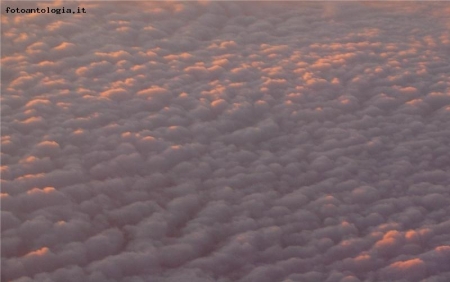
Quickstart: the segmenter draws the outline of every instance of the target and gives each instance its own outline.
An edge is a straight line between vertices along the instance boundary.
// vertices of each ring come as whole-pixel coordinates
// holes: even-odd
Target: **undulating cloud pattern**
[[[409,2],[337,2],[324,3],[302,2],[2,2],[1,221],[2,281],[172,282],[373,281],[411,281],[444,282],[450,279],[450,2],[413,3]],[[5,6],[30,8],[36,6],[82,6],[87,14],[5,14]]]

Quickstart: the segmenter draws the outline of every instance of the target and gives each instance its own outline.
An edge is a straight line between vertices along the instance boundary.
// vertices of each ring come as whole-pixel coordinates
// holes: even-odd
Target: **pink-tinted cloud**
[[[450,281],[450,200],[449,189],[450,153],[449,7],[448,3],[290,2],[210,2],[63,3],[87,8],[88,13],[71,15],[31,15],[2,13],[2,121],[1,160],[2,281],[202,281]],[[2,7],[61,6],[60,2],[2,2]]]

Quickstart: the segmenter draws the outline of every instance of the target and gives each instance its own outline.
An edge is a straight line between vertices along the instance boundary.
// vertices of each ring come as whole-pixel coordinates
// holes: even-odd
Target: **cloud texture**
[[[4,14],[5,5],[29,7],[32,2],[2,2],[2,112],[1,222],[2,280],[18,282],[37,281],[137,282],[320,281],[335,282],[366,281],[450,281],[450,27],[448,2],[406,3],[216,2],[108,2],[72,3],[86,8],[88,14],[64,15],[42,15]]]

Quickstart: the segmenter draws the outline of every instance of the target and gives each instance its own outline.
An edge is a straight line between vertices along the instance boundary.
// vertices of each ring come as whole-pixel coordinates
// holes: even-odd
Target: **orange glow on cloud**
[[[36,188],[34,188],[26,192],[30,195],[40,193],[48,194],[52,193],[56,191],[54,187],[46,187],[42,189]]]
[[[43,104],[48,105],[52,103],[48,100],[44,99],[34,99],[32,100],[25,105],[25,108],[31,107],[37,105]]]
[[[79,135],[77,134],[82,134],[85,132],[81,129],[78,129],[73,132],[73,134]]]
[[[23,124],[30,124],[34,123],[43,122],[43,118],[41,117],[31,117],[21,122]]]
[[[154,86],[149,88],[148,89],[142,90],[138,92],[137,93],[138,96],[145,96],[150,97],[153,95],[163,94],[167,94],[168,91],[164,88],[158,86]]]
[[[375,247],[378,248],[386,248],[395,246],[398,239],[401,236],[400,232],[399,232],[395,230],[391,230],[393,231],[389,231],[385,234],[384,235],[382,239],[377,242],[376,241]]]
[[[27,256],[25,257],[36,256],[42,256],[47,254],[48,252],[49,254],[49,248],[45,247],[42,248],[35,251],[30,252],[24,256]]]
[[[450,252],[450,246],[438,246],[440,247],[436,247],[435,250],[438,252]]]
[[[59,144],[57,142],[53,141],[42,141],[44,142],[40,142],[37,146],[42,147],[46,147],[59,148]]]
[[[408,105],[417,106],[421,104],[423,101],[423,100],[419,98],[420,99],[414,99],[405,103]]]
[[[20,181],[24,180],[28,180],[37,179],[45,177],[46,174],[44,173],[40,173],[36,174],[29,174],[21,176],[16,178],[15,180]]]
[[[26,158],[19,161],[21,163],[27,163],[29,164],[34,162],[38,159],[34,156],[30,156]]]
[[[57,222],[56,225],[58,226],[62,226],[66,225],[66,222],[63,220],[61,220]]]
[[[368,261],[371,259],[371,256],[367,254],[363,254],[358,256],[355,258],[355,261],[359,262]]]
[[[71,48],[75,46],[73,43],[65,42],[64,42],[59,45],[55,47],[54,46],[54,50],[63,50],[69,48]]]
[[[393,268],[403,271],[406,271],[415,269],[418,267],[422,267],[426,264],[419,258],[414,258],[414,259],[392,263],[390,266]]]
[[[2,136],[1,139],[1,144],[3,145],[12,144],[11,137],[12,136],[4,135],[6,136]]]

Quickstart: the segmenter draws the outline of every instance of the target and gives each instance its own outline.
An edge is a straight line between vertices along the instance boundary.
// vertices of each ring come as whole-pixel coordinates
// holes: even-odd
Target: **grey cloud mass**
[[[64,2],[64,6],[85,7],[87,14],[5,14],[5,7],[62,6],[62,2],[2,2],[1,189],[1,281],[172,282],[268,282],[323,281],[327,282],[390,281],[450,282],[450,66],[450,3],[442,2],[195,2]]]

